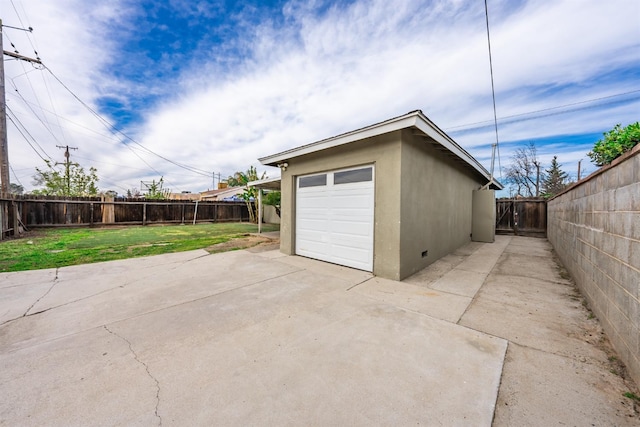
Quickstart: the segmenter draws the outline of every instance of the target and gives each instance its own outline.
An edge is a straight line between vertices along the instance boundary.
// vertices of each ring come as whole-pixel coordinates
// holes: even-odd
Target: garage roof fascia
[[[279,191],[281,188],[281,177],[275,178],[269,178],[261,180],[251,181],[247,183],[246,187],[255,187],[266,190],[270,190]]]
[[[445,148],[481,175],[497,189],[503,189],[502,184],[491,178],[490,174],[481,164],[444,132],[426,117],[419,109],[404,115],[356,130],[322,140],[258,159],[264,165],[277,166],[294,158],[343,145],[360,140],[407,128],[414,128]]]

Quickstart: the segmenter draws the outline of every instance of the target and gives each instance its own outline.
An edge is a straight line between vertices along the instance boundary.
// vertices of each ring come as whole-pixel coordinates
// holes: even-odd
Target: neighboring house
[[[200,200],[205,201],[244,201],[240,196],[244,191],[245,189],[244,185],[239,187],[231,187],[214,190],[210,190],[205,192],[200,193]]]
[[[186,191],[184,191],[180,193],[170,193],[168,199],[173,200],[182,200],[193,201],[200,200],[200,194],[198,193],[193,193]]]
[[[296,254],[373,272],[377,276],[398,280],[405,278],[472,240],[483,241],[493,241],[495,222],[495,202],[494,191],[484,189],[502,189],[501,184],[493,181],[485,168],[418,110],[405,115],[350,132],[259,159],[262,164],[281,167],[281,251],[287,254]]]

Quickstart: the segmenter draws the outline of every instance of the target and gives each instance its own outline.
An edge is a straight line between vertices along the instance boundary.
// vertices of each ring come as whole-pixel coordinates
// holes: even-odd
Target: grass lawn
[[[214,223],[212,224],[152,226],[134,226],[122,228],[80,228],[41,230],[29,233],[26,237],[0,242],[0,272],[19,271],[50,268],[160,254],[207,248],[257,231],[257,225],[246,223]],[[263,225],[263,231],[274,231],[279,229],[279,225]]]

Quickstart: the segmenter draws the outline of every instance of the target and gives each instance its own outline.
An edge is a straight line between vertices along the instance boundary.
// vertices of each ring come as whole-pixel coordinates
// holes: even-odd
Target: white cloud
[[[233,49],[214,50],[208,63],[195,62],[183,70],[175,87],[181,89],[150,109],[137,129],[128,130],[145,146],[177,162],[225,175],[258,163],[257,158],[377,122],[419,108],[442,128],[493,119],[484,16],[481,2],[444,0],[416,2],[371,0],[331,7],[319,16],[308,2],[290,2],[283,7],[283,19],[264,20],[254,28],[243,28],[242,38]],[[512,115],[640,89],[632,78],[606,80],[604,75],[619,68],[638,69],[640,63],[637,1],[531,1],[515,5],[508,1],[489,1],[498,116]],[[41,57],[88,103],[107,93],[116,96],[135,96],[138,86],[126,81],[115,81],[110,74],[109,60],[132,61],[136,58],[116,58],[121,35],[109,33],[110,23],[119,18],[132,19],[128,7],[95,9],[81,1],[50,2],[42,0],[24,5],[38,35]],[[149,180],[161,173],[175,190],[201,190],[210,186],[210,178],[191,174],[136,148],[136,152],[159,172],[140,173],[148,166],[116,140],[90,136],[87,130],[72,139],[82,154],[99,162],[95,164],[105,181],[127,187],[138,186],[141,179]],[[592,109],[509,124],[500,129],[501,140],[539,139],[550,136],[602,132],[616,123],[637,120],[638,100],[633,104],[605,109]],[[461,134],[457,141],[480,159],[490,156],[489,144],[495,139],[492,128]],[[104,132],[71,98],[56,92],[56,110],[60,115]],[[24,169],[35,162],[32,150],[10,142],[12,162]],[[575,150],[570,146],[553,148],[570,158],[559,160],[564,164],[577,161]],[[224,57],[236,49],[251,54],[243,61]],[[509,153],[502,150],[502,165],[508,161]],[[157,89],[156,82],[149,81],[149,90]],[[21,112],[25,120],[31,113],[23,108]],[[229,73],[227,64],[235,64]],[[12,77],[20,73],[12,68]]]

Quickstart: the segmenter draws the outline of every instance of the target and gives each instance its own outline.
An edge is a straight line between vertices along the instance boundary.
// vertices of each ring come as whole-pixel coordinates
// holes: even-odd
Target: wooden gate
[[[528,235],[546,237],[547,217],[547,211],[546,200],[538,199],[498,199],[496,202],[496,234],[503,234]]]

